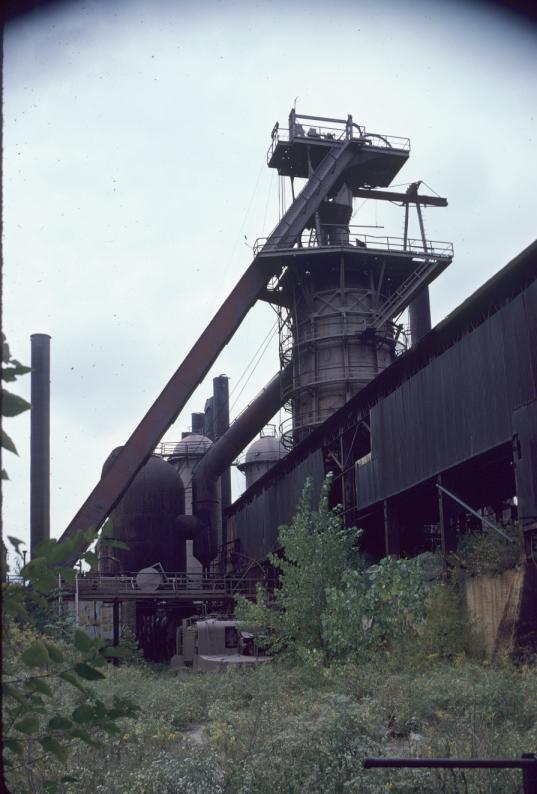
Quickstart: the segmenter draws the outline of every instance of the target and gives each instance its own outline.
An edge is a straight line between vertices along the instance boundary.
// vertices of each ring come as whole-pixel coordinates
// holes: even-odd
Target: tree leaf
[[[95,721],[95,711],[93,707],[87,704],[84,704],[76,708],[75,708],[72,714],[73,721],[79,724],[89,723]]]
[[[50,736],[46,736],[38,740],[45,751],[51,753],[63,763],[67,761],[69,753],[69,748],[61,744],[58,740]]]
[[[16,617],[22,620],[27,620],[29,616],[27,611],[23,605],[17,597],[18,593],[14,594],[16,597],[7,597],[9,593],[5,592],[4,595],[4,600],[3,607],[6,613],[14,617]]]
[[[26,374],[31,372],[31,367],[26,366],[21,364],[18,360],[12,359],[10,363],[15,369],[16,375],[21,375]]]
[[[85,694],[87,693],[87,688],[70,672],[66,671],[61,673],[60,673],[59,677],[64,680],[71,684]]]
[[[103,746],[101,742],[97,740],[92,737],[85,731],[81,729],[76,729],[71,732],[71,736],[80,739],[85,743],[92,747],[97,748],[102,748]]]
[[[14,739],[4,739],[3,744],[4,748],[8,749],[12,752],[18,755],[23,755],[23,747],[22,743],[18,740]]]
[[[29,688],[30,690],[41,693],[50,697],[54,694],[51,689],[42,679],[36,678],[30,678],[25,682],[25,686]]]
[[[19,547],[22,545],[26,545],[25,542],[20,539],[13,536],[7,536],[8,541],[13,545],[17,553],[19,553]]]
[[[7,363],[10,361],[11,355],[9,346],[5,338],[5,334],[2,334],[2,363]]]
[[[74,669],[77,674],[82,678],[91,681],[98,680],[106,677],[100,672],[86,663],[80,662],[75,665]]]
[[[124,550],[130,550],[130,546],[124,542],[119,540],[113,539],[103,538],[101,543],[108,548]]]
[[[20,692],[16,686],[9,683],[4,683],[2,687],[3,694],[11,697],[22,705],[27,706],[28,702],[25,696]]]
[[[27,667],[45,667],[49,661],[47,649],[44,643],[40,641],[34,643],[21,654],[21,660]]]
[[[116,735],[120,733],[120,728],[113,722],[107,722],[100,725],[100,728],[110,735]]]
[[[6,432],[2,428],[1,435],[1,439],[2,447],[15,454],[18,455],[18,453],[13,441],[11,439]]]
[[[76,648],[84,653],[90,650],[93,646],[93,641],[83,630],[77,629],[74,636],[74,643]]]
[[[61,650],[55,645],[51,643],[46,642],[44,643],[50,658],[53,662],[60,663],[64,662],[64,656]]]
[[[50,729],[55,730],[63,730],[61,731],[69,730],[72,726],[72,722],[71,720],[60,715],[57,715],[50,719],[48,725]]]
[[[106,657],[119,658],[123,658],[127,656],[131,652],[127,648],[120,646],[109,646],[104,648],[101,652]]]
[[[95,552],[89,551],[82,556],[82,559],[86,561],[90,566],[91,570],[92,569],[96,567],[98,562],[98,558]]]
[[[28,735],[34,734],[39,730],[40,724],[39,720],[34,717],[28,717],[14,723],[14,727],[15,729]]]
[[[2,415],[8,417],[14,417],[31,408],[30,403],[23,398],[4,389],[2,389]]]

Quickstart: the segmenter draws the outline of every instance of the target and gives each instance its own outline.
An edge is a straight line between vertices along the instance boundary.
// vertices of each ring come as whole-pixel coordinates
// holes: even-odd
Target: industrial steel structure
[[[409,555],[440,546],[447,554],[468,527],[469,516],[492,521],[508,511],[522,523],[527,556],[534,555],[537,530],[537,246],[531,246],[432,330],[427,286],[452,262],[453,245],[427,240],[422,208],[447,205],[445,198],[420,193],[420,181],[401,193],[388,188],[411,154],[408,139],[370,133],[352,120],[299,115],[292,109],[287,129],[274,126],[266,162],[290,183],[293,200],[268,238],[255,241],[254,260],[125,445],[109,457],[99,482],[60,539],[100,524],[111,514],[114,534],[134,549],[106,561],[102,551],[99,577],[81,577],[81,591],[118,603],[137,603],[136,629],[150,656],[161,659],[179,622],[208,604],[230,605],[234,591],[253,592],[254,583],[270,575],[265,556],[277,548],[277,529],[294,515],[307,477],[316,496],[328,471],[333,473],[332,503],[342,505],[345,524],[363,526],[362,550],[376,560],[386,554]],[[280,371],[230,426],[227,376],[216,378],[204,412],[192,414],[192,431],[175,444],[159,442],[257,299],[271,302],[278,314]],[[351,224],[354,200],[388,201],[402,207],[403,237],[374,237]],[[247,472],[247,490],[231,505],[228,468],[283,405],[291,412],[279,438],[259,438],[238,465]],[[415,209],[420,237],[409,237],[411,209]],[[401,321],[408,308],[409,330]]]
[[[476,511],[487,508],[499,518],[503,510],[515,513],[524,531],[527,555],[536,555],[537,515],[537,243],[532,244],[331,417],[264,476],[257,481],[227,510],[229,532],[248,552],[258,548],[260,557],[276,546],[278,524],[287,522],[294,512],[306,475],[312,479],[315,496],[329,470],[334,474],[333,502],[342,504],[346,524],[363,526],[362,548],[378,558],[387,554],[415,554],[439,543],[445,551],[453,550],[466,511],[437,486],[441,485]]]

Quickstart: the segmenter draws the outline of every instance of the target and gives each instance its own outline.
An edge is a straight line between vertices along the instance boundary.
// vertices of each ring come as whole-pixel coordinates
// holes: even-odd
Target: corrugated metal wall
[[[356,469],[358,504],[361,508],[401,491],[461,462],[510,440],[512,436],[512,411],[537,398],[537,282],[533,282],[527,289],[444,352],[372,408],[371,413],[372,458],[370,462]]]
[[[270,481],[260,493],[255,494],[251,500],[244,503],[241,499],[236,508],[232,507],[228,513],[228,540],[240,539],[240,553],[254,559],[262,559],[277,547],[277,530],[280,525],[289,523],[294,515],[307,478],[311,478],[313,505],[318,504],[319,495],[324,479],[324,470],[322,450],[316,449],[281,478],[274,482]]]

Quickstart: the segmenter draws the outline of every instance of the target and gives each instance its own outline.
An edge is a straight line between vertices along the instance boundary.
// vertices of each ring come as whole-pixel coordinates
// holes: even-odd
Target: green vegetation
[[[89,684],[106,678],[107,657],[120,657],[128,652],[122,648],[110,648],[103,640],[93,640],[64,620],[57,620],[50,609],[49,598],[61,577],[68,582],[74,581],[75,573],[67,561],[74,555],[84,559],[91,567],[96,561],[95,553],[84,551],[97,534],[90,530],[85,533],[79,532],[61,546],[54,540],[45,541],[35,550],[31,561],[24,565],[20,550],[21,540],[8,536],[17,558],[17,569],[28,586],[6,582],[7,564],[3,553],[2,611],[2,644],[3,764],[10,779],[10,786],[14,792],[59,792],[74,778],[61,768],[66,765],[71,752],[80,744],[94,748],[102,747],[104,738],[119,732],[118,722],[137,715],[137,708],[132,701],[117,696],[103,702]],[[8,345],[3,336],[2,379],[11,382],[29,370],[11,357]],[[30,408],[28,402],[2,388],[2,417],[14,416]],[[11,438],[2,429],[2,446],[16,455],[16,448]],[[2,469],[2,479],[8,478]]]
[[[461,576],[496,575],[508,569],[515,567],[521,556],[522,550],[522,545],[519,528],[514,524],[510,524],[502,529],[514,541],[510,543],[498,533],[491,530],[484,532],[474,532],[463,535],[458,545],[457,551],[452,557],[452,563]]]
[[[237,610],[243,620],[266,631],[276,657],[258,668],[205,674],[152,667],[142,661],[133,636],[126,630],[120,648],[108,648],[51,613],[46,597],[59,576],[73,577],[64,560],[94,537],[80,534],[64,547],[49,541],[21,571],[31,588],[4,585],[3,648],[4,753],[8,788],[14,794],[214,794],[328,794],[394,792],[405,794],[520,794],[521,776],[519,770],[362,770],[364,756],[410,756],[515,757],[537,748],[537,665],[515,666],[503,659],[492,666],[481,660],[458,591],[434,577],[439,568],[433,554],[412,560],[386,559],[368,568],[355,550],[360,531],[343,529],[338,511],[328,510],[328,479],[317,511],[311,508],[308,485],[293,523],[279,531],[285,556],[272,558],[280,574],[280,587],[270,608],[261,591],[254,605],[240,598]],[[464,548],[465,571],[483,572],[468,560],[488,558],[479,544],[474,557]],[[123,664],[116,669],[105,660],[117,655]],[[89,551],[84,557],[91,566],[96,560]]]
[[[236,614],[248,628],[264,627],[274,651],[284,651],[291,659],[312,665],[326,665],[335,661],[368,662],[374,657],[389,657],[403,653],[415,658],[419,635],[426,627],[432,637],[434,630],[430,625],[432,591],[421,559],[401,560],[385,558],[377,565],[367,567],[357,552],[356,542],[361,534],[359,530],[344,529],[338,510],[328,510],[328,494],[331,482],[328,476],[322,491],[318,511],[311,508],[311,485],[306,484],[301,502],[291,525],[279,527],[279,544],[285,551],[285,557],[271,555],[271,561],[280,574],[280,585],[275,594],[275,604],[269,605],[260,587],[255,604],[238,595]]]
[[[75,744],[62,772],[78,781],[60,788],[66,794],[213,794],[280,794],[354,792],[369,794],[391,791],[400,794],[465,794],[515,794],[521,791],[519,771],[362,770],[361,761],[366,755],[485,756],[513,757],[535,749],[537,742],[537,669],[525,667],[516,669],[507,663],[493,667],[460,658],[453,662],[426,661],[412,668],[383,662],[333,664],[328,667],[292,664],[278,659],[258,669],[209,674],[182,674],[142,667],[103,668],[105,679],[88,684],[101,702],[135,698],[141,709],[138,717],[125,721],[120,733],[108,735],[100,748]],[[18,782],[19,770],[11,771],[11,792],[45,790]],[[62,693],[65,707],[75,704],[76,690]]]

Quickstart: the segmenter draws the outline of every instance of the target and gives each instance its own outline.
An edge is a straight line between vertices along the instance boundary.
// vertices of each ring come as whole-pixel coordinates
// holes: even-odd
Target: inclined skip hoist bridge
[[[260,428],[244,428],[248,421],[267,421],[285,402],[292,412],[292,428],[284,435],[288,446],[294,445],[394,361],[398,330],[394,321],[408,306],[412,343],[430,329],[428,286],[452,261],[453,251],[450,243],[437,243],[426,240],[421,208],[448,205],[444,198],[419,193],[420,182],[412,184],[405,193],[387,189],[410,155],[409,139],[370,133],[351,118],[337,119],[300,115],[292,110],[287,130],[274,126],[267,164],[291,182],[293,201],[270,235],[254,244],[255,257],[123,447],[107,465],[102,476],[59,539],[61,543],[78,531],[101,526],[188,401],[257,299],[269,301],[279,311],[281,372],[264,391],[263,417],[252,412],[243,420],[243,429],[230,427],[231,452],[222,456],[225,440],[220,446],[221,466],[230,464],[229,454],[237,455]],[[354,198],[387,201],[401,205],[404,211],[404,237],[375,237],[355,232],[350,224]],[[415,207],[421,235],[416,239],[409,238],[409,212]],[[210,510],[199,509],[197,519],[210,535],[213,530]],[[217,552],[213,541],[207,560]]]

